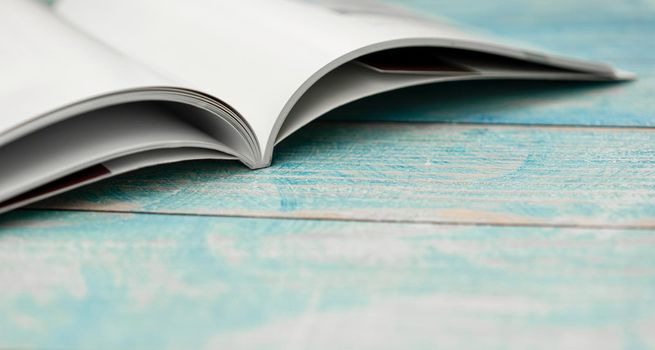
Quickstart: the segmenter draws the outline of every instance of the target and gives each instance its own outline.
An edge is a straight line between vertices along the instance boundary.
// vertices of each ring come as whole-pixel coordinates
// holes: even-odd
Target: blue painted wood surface
[[[541,349],[564,348],[651,348],[655,346],[655,293],[655,237],[651,230],[618,230],[458,226],[422,224],[354,223],[346,221],[289,220],[99,213],[23,212],[3,216],[0,225],[6,229],[0,236],[0,277],[12,280],[0,290],[2,340],[7,346],[38,347],[55,344],[63,348],[229,348],[333,349],[390,348],[432,349],[441,347]]]
[[[614,63],[641,75],[636,83],[614,85],[555,83],[484,82],[421,87],[364,100],[339,110],[280,145],[272,168],[252,172],[235,163],[195,162],[149,169],[91,186],[37,205],[40,209],[21,210],[0,217],[0,347],[121,348],[436,348],[655,348],[655,102],[655,3],[651,1],[503,1],[397,0],[426,13],[438,14],[512,38],[538,44],[550,50]]]

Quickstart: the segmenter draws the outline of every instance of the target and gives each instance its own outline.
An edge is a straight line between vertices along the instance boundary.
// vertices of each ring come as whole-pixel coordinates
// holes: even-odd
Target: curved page
[[[3,165],[0,169],[0,202],[4,201],[40,186],[94,165],[117,158],[152,150],[178,148],[201,148],[226,153],[233,152],[228,146],[219,143],[209,135],[171,114],[167,114],[167,110],[155,105],[143,103],[108,108],[78,116],[36,132],[0,148],[0,157]]]
[[[151,166],[184,161],[205,159],[218,160],[237,160],[237,158],[228,154],[217,151],[197,148],[167,148],[141,152],[106,161],[101,164],[92,165],[58,179],[35,188],[29,191],[0,203],[0,214],[56,195],[76,188],[100,181],[110,177]]]
[[[100,44],[62,22],[44,5],[36,1],[18,0],[3,0],[0,15],[0,79],[0,106],[2,106],[2,116],[0,120],[0,145],[9,141],[5,137],[8,132],[25,125],[52,111],[85,99],[112,92],[146,86],[170,85],[169,81]]]
[[[401,9],[371,1],[247,0],[232,1],[212,0],[111,0],[57,0],[55,6],[58,14],[85,32],[126,55],[193,88],[221,98],[238,111],[253,129],[262,151],[262,165],[267,165],[279,129],[287,114],[304,93],[322,76],[346,62],[374,51],[406,46],[455,46],[596,73],[612,78],[615,72],[606,65],[573,60],[516,49],[463,32],[444,22],[421,18]]]

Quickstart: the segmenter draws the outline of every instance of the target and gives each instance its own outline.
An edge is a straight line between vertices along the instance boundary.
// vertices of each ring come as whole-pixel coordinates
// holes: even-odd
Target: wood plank
[[[344,220],[371,220],[512,225],[537,225],[624,227],[655,227],[655,130],[636,128],[599,128],[547,127],[374,123],[317,123],[302,131],[277,148],[273,167],[252,172],[237,163],[217,162],[195,162],[152,168],[106,181],[39,204],[40,208],[64,208],[80,210],[174,213]]]
[[[649,348],[655,346],[655,238],[652,230],[610,230],[488,227],[199,217],[26,211],[10,213],[0,219],[0,310],[0,342],[5,347],[28,348],[198,348],[209,345],[222,348],[255,347],[295,349],[352,348],[433,348],[437,347],[492,348]]]

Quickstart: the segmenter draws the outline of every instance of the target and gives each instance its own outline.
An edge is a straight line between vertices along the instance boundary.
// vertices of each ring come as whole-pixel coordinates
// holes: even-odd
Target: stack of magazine
[[[634,78],[631,74],[600,63],[562,57],[512,45],[457,27],[445,20],[417,15],[397,6],[370,1],[286,0],[59,0],[50,5],[32,0],[3,0],[0,15],[0,143],[0,213],[79,186],[147,166],[193,159],[238,160],[253,169],[269,166],[275,145],[303,126],[336,107],[367,96],[414,85],[481,79],[538,79],[615,81]]]

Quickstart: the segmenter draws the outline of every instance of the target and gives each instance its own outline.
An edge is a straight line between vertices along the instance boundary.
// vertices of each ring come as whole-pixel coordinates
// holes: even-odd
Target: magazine
[[[5,0],[0,15],[0,106],[4,112],[0,120],[0,213],[101,179],[148,166],[194,159],[238,160],[253,170],[270,165],[275,145],[300,128],[329,111],[363,97],[414,85],[485,79],[534,79],[615,81],[633,79],[634,75],[602,63],[563,57],[520,46],[457,26],[441,18],[423,17],[398,6],[366,0],[353,1],[307,0],[60,0],[50,3],[26,0]]]

